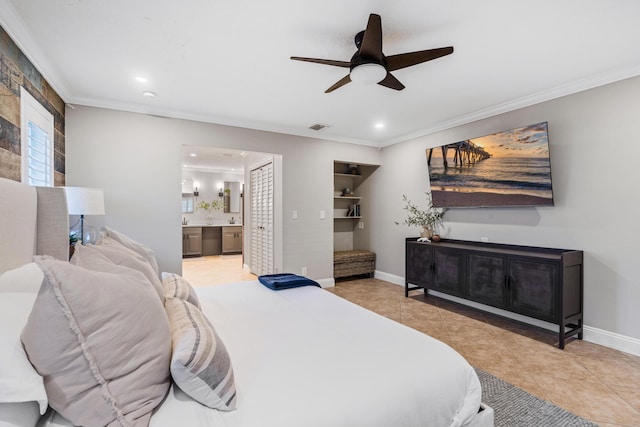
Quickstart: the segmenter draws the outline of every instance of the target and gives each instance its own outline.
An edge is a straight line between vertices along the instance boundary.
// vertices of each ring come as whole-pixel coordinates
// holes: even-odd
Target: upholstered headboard
[[[69,229],[69,221],[67,211],[66,197],[64,189],[59,187],[33,187],[14,181],[0,178],[0,272],[15,268],[32,261],[34,255],[50,255],[59,259],[68,259],[69,247],[68,233]]]

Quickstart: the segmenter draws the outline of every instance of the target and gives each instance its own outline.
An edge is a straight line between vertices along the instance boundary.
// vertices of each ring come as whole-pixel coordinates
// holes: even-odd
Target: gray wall
[[[542,121],[548,121],[555,206],[538,208],[487,208],[450,210],[446,216],[446,237],[473,240],[487,237],[493,242],[584,250],[585,298],[585,322],[589,327],[640,339],[640,281],[637,267],[640,255],[637,242],[640,235],[640,168],[637,163],[640,153],[638,122],[640,118],[640,77],[623,81],[504,114],[385,148],[382,152],[382,167],[372,179],[376,197],[372,197],[372,247],[377,253],[377,270],[404,277],[403,238],[417,235],[419,230],[394,225],[394,220],[403,220],[401,193],[405,193],[414,202],[424,202],[424,192],[429,190],[425,153],[427,148]]]
[[[102,221],[151,247],[155,251],[161,270],[181,273],[181,148],[183,144],[230,148],[281,155],[283,167],[282,230],[283,267],[285,271],[300,273],[303,266],[307,267],[309,276],[315,279],[331,279],[333,275],[333,224],[331,217],[333,210],[333,160],[338,159],[379,165],[380,151],[369,147],[176,119],[171,119],[99,108],[77,106],[67,110],[67,185],[104,188],[107,215],[103,218],[91,218],[91,223],[95,225]],[[291,220],[292,210],[298,211],[298,220]],[[320,220],[320,210],[326,211],[327,219]]]
[[[285,271],[299,272],[306,265],[311,278],[320,279],[332,278],[332,220],[319,220],[319,211],[332,212],[333,159],[382,165],[368,181],[366,228],[369,232],[369,247],[377,253],[377,272],[401,279],[404,275],[404,237],[417,235],[418,230],[393,224],[403,219],[401,194],[407,194],[414,202],[420,202],[429,187],[424,149],[540,121],[548,120],[555,206],[543,208],[461,209],[449,211],[446,218],[446,237],[474,240],[486,237],[495,242],[585,250],[585,321],[592,333],[631,340],[631,346],[638,350],[640,315],[640,287],[636,265],[640,252],[636,241],[640,233],[640,202],[636,186],[640,179],[640,170],[634,162],[640,155],[636,126],[640,113],[640,78],[633,78],[384,148],[380,151],[373,148],[181,120],[165,119],[137,114],[87,107],[67,111],[67,185],[97,186],[105,189],[108,224],[153,247],[163,270],[180,272],[180,146],[186,144],[225,147],[279,154],[283,156],[283,256]],[[299,220],[291,220],[292,210],[298,210]]]

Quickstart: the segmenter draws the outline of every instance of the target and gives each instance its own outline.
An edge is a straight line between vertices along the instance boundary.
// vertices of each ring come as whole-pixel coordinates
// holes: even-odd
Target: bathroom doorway
[[[259,152],[251,152],[226,148],[182,145],[182,196],[183,276],[195,286],[201,286],[250,280],[255,280],[256,276],[250,272],[251,242],[251,230],[249,226],[251,206],[248,198],[251,188],[249,174],[250,166],[267,159],[278,158],[279,173],[281,177],[281,156]],[[273,243],[274,258],[281,259],[282,227],[275,227]],[[281,190],[276,190],[275,186],[281,187],[281,180],[274,182],[274,193],[279,195],[274,201],[274,213],[281,218]]]

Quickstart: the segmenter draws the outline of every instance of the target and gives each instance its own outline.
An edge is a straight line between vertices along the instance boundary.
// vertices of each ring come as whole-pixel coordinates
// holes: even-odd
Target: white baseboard
[[[375,270],[374,274],[374,278],[386,281],[396,285],[403,286],[403,288],[405,284],[405,280],[404,277],[390,274],[381,271]]]
[[[627,353],[640,356],[640,340],[635,338],[630,337],[585,325],[584,328],[584,340],[618,350]]]
[[[640,339],[630,337],[585,325],[583,328],[584,333],[582,338],[586,341],[601,345],[627,353],[640,356]],[[553,324],[492,307],[433,291],[429,291],[436,296],[496,314],[556,332],[558,331],[558,326]],[[406,281],[404,277],[391,274],[376,270],[374,277],[391,283],[397,285],[404,287]]]
[[[325,279],[321,279],[317,280],[313,279],[323,288],[327,288],[334,287],[335,285],[335,279],[333,278],[329,278]]]

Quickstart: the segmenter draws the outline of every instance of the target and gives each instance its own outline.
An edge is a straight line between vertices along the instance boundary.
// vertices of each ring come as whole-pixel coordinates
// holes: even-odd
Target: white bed
[[[480,384],[473,368],[454,350],[437,340],[357,306],[319,288],[309,286],[273,292],[256,281],[200,288],[196,291],[200,307],[226,348],[232,364],[236,393],[235,410],[211,409],[195,401],[174,384],[159,405],[153,411],[148,425],[155,427],[183,426],[233,427],[260,427],[365,426],[369,427],[452,426],[493,426],[493,410],[481,404]],[[38,197],[33,189],[0,179],[0,196],[3,202],[0,230],[0,273],[29,263],[34,254],[51,254],[59,258],[66,257],[67,241],[59,242],[61,234],[49,232],[69,226],[66,212],[60,212],[62,191],[44,190],[48,203],[41,203],[39,213],[30,199]],[[29,236],[26,249],[15,249],[24,246],[24,231],[35,227],[39,217],[48,219],[47,233],[33,233],[33,241],[37,242],[40,237],[48,243],[33,243]],[[52,410],[40,417],[39,425],[66,426],[72,425]],[[0,426],[18,425],[5,420],[3,425],[2,410],[17,402],[3,403],[0,391]],[[24,208],[36,210],[32,218],[25,221]],[[39,406],[24,401],[25,411]],[[10,209],[16,199],[22,208]],[[4,289],[6,299],[13,294]]]

